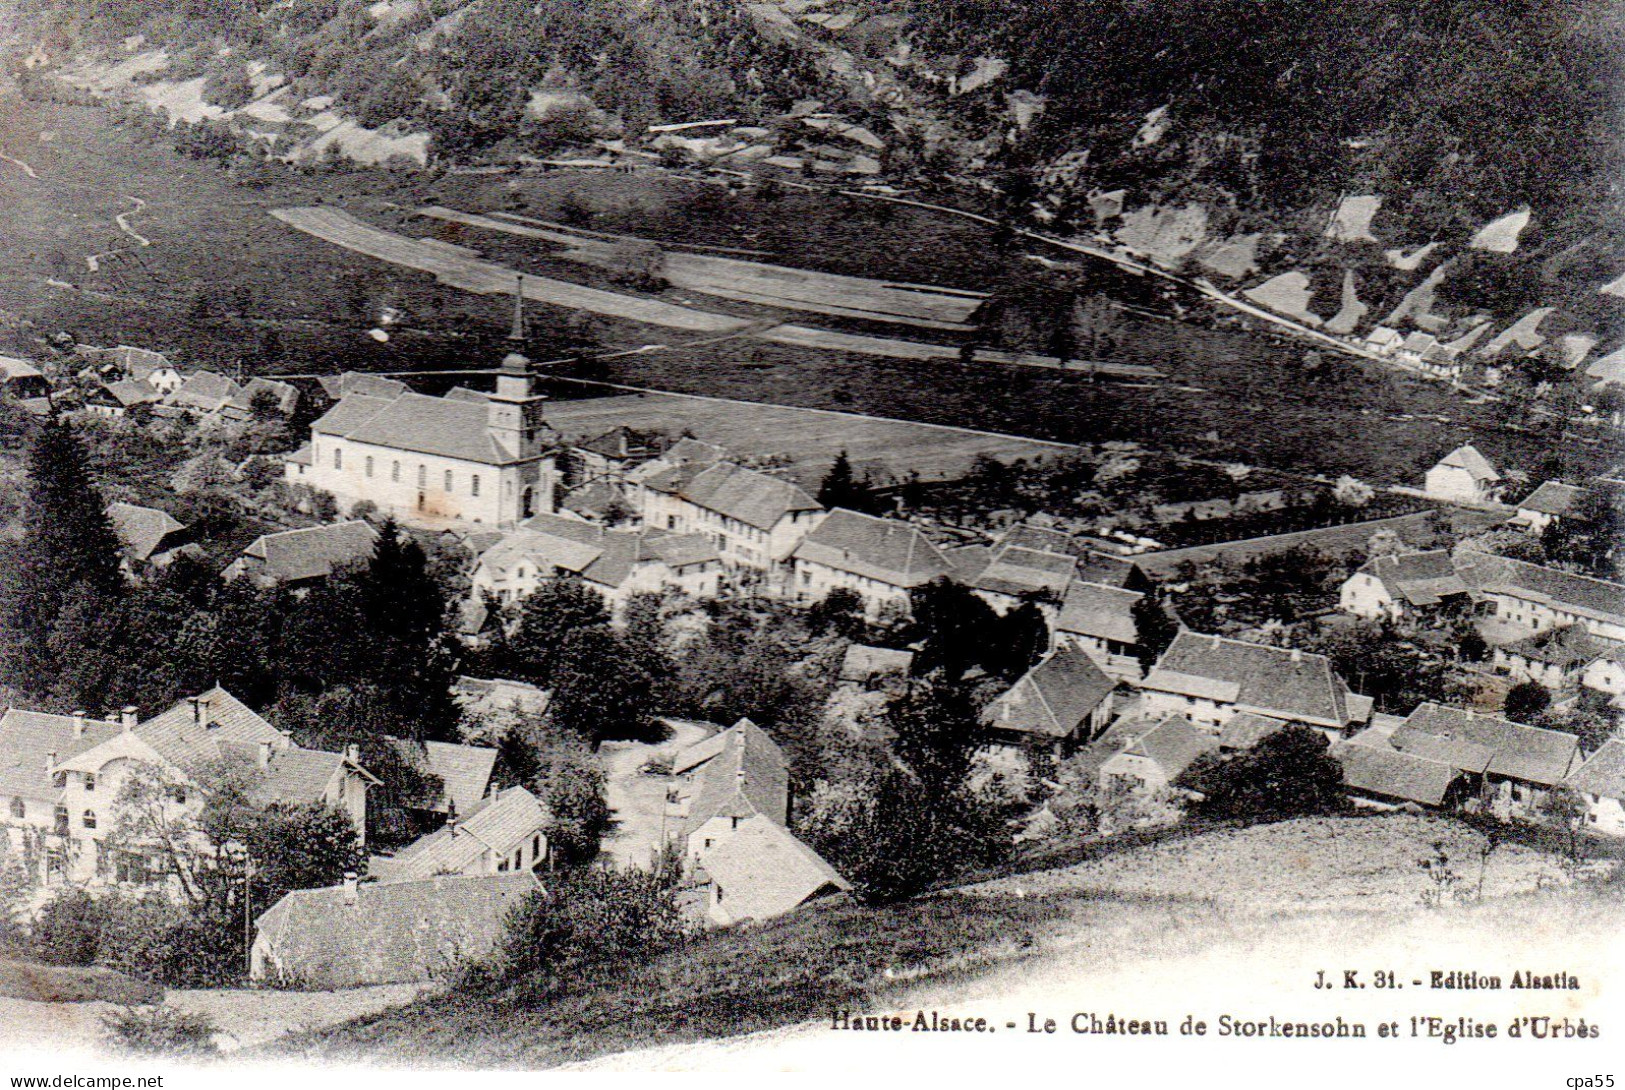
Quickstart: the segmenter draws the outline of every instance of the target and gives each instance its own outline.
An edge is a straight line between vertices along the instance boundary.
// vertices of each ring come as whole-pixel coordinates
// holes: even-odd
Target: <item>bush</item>
[[[1328,754],[1329,743],[1321,733],[1300,724],[1290,724],[1261,741],[1254,749],[1225,758],[1210,754],[1198,758],[1178,780],[1178,786],[1189,788],[1202,796],[1191,804],[1190,811],[1207,817],[1253,819],[1331,813],[1347,808],[1340,763]]]
[[[213,1039],[217,1029],[211,1019],[203,1014],[185,1012],[164,1004],[144,1006],[127,1006],[103,1016],[103,1024],[112,1043],[121,1051],[139,1055],[188,1056],[206,1055],[217,1051]]]
[[[684,929],[674,900],[672,882],[665,876],[634,869],[620,870],[594,868],[550,877],[549,888],[531,895],[511,913],[493,970],[499,978],[522,978],[538,994],[548,994],[587,975],[644,963],[680,942]]]
[[[82,890],[70,889],[60,893],[44,906],[34,924],[32,934],[34,953],[40,960],[57,965],[89,966],[96,962],[106,915],[104,906]]]

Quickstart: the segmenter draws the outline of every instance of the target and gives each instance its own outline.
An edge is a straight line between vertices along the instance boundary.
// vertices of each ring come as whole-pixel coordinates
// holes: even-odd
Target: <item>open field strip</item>
[[[972,313],[986,297],[980,293],[830,274],[778,265],[672,251],[663,253],[660,273],[672,286],[738,301],[824,314],[953,331],[967,331]],[[419,213],[429,218],[567,246],[561,257],[601,267],[614,267],[623,244],[546,227],[528,226],[432,205]]]

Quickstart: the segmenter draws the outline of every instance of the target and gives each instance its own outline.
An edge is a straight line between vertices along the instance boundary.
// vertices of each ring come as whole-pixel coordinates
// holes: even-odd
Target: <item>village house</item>
[[[192,537],[187,528],[164,510],[125,503],[112,503],[105,511],[121,544],[121,566],[127,575],[134,575],[149,567],[160,568],[167,566],[176,555],[191,544]]]
[[[1585,827],[1595,833],[1616,837],[1625,836],[1625,741],[1611,737],[1564,782],[1577,793],[1586,806]]]
[[[108,419],[123,419],[136,407],[142,405],[154,405],[162,400],[163,395],[145,383],[127,379],[121,379],[96,386],[86,395],[83,407],[87,413]]]
[[[0,395],[19,402],[49,396],[50,384],[38,367],[29,361],[8,356],[0,355]]]
[[[623,479],[633,468],[657,457],[659,437],[624,426],[620,426],[606,433],[572,445],[567,454],[567,479],[576,486],[598,481]]]
[[[358,520],[263,535],[250,544],[238,558],[221,573],[226,582],[243,577],[262,587],[284,586],[299,589],[330,576],[336,571],[368,565],[375,552],[378,534],[367,522]]]
[[[0,797],[4,797],[14,848],[32,839],[39,868],[35,879],[45,884],[65,881],[82,884],[161,882],[169,864],[157,845],[122,844],[114,851],[104,844],[116,823],[115,805],[124,782],[138,766],[159,770],[167,782],[175,820],[197,813],[204,804],[208,770],[236,767],[245,774],[250,797],[261,803],[324,804],[345,812],[362,840],[367,833],[368,793],[377,782],[361,765],[354,749],[341,753],[303,749],[228,692],[217,687],[140,722],[135,708],[124,708],[118,721],[92,720],[81,713],[65,717],[10,708],[0,720]]]
[[[1537,537],[1543,534],[1548,527],[1570,515],[1585,492],[1583,488],[1555,481],[1546,481],[1526,498],[1518,502],[1516,514],[1509,520],[1510,524],[1522,529]]]
[[[473,596],[491,595],[503,603],[521,601],[544,582],[560,578],[577,578],[601,595],[612,612],[618,612],[634,594],[674,590],[696,598],[712,598],[719,594],[723,564],[721,552],[708,535],[645,528],[637,531],[618,531],[559,515],[541,515],[531,518],[479,555],[472,577]]]
[[[398,803],[415,814],[420,829],[433,828],[454,816],[472,814],[490,796],[498,750],[493,746],[390,738],[389,743],[403,765],[437,781],[440,786],[434,794],[411,798],[396,798]]]
[[[1077,647],[1062,646],[1045,657],[985,707],[981,717],[989,743],[1023,749],[1048,748],[1059,761],[1103,731],[1112,718],[1112,695],[1118,683]]]
[[[681,493],[688,483],[712,466],[724,460],[726,453],[722,447],[685,437],[674,444],[656,458],[625,471],[623,484],[630,502],[644,526],[674,531],[680,530],[685,513]]]
[[[185,380],[180,371],[163,354],[150,350],[123,345],[112,348],[99,348],[87,345],[77,345],[73,352],[98,369],[98,373],[104,380],[127,381],[145,386],[161,398],[178,390]]]
[[[1099,784],[1105,792],[1125,788],[1145,792],[1168,789],[1201,755],[1218,751],[1219,741],[1210,731],[1197,727],[1187,716],[1175,714],[1162,719],[1156,726],[1140,734],[1100,765]]]
[[[1047,623],[1053,624],[1061,599],[1077,568],[1076,558],[1070,554],[1000,542],[989,548],[973,546],[958,549],[946,554],[955,567],[955,579],[1000,613],[1006,613],[1027,601],[1035,603],[1044,614]]]
[[[1454,503],[1477,505],[1493,502],[1496,498],[1502,479],[1501,475],[1487,459],[1472,445],[1463,445],[1448,454],[1426,472],[1424,490],[1428,496]]]
[[[224,408],[243,395],[243,388],[233,380],[215,372],[204,370],[190,374],[179,387],[165,396],[155,409],[156,415],[168,417],[209,417],[219,415]]]
[[[727,567],[767,572],[773,570],[826,515],[822,506],[797,485],[729,462],[720,462],[710,465],[678,487],[667,528],[686,534],[702,534],[714,543]],[[645,525],[656,525],[645,511]]]
[[[286,460],[286,480],[330,493],[347,509],[366,500],[404,522],[428,526],[477,523],[506,528],[543,511],[553,511],[556,477],[549,430],[542,414],[546,398],[537,392],[528,360],[512,354],[503,361],[494,392],[480,401],[465,398],[435,397],[353,383],[331,409],[312,424],[310,442]]]
[[[477,876],[437,876],[421,880],[386,883],[346,881],[341,886],[291,891],[255,920],[256,934],[250,951],[251,979],[261,984],[316,990],[451,980],[466,967],[489,957],[502,939],[510,914],[541,887],[534,874],[524,872]]]
[[[255,377],[242,387],[238,394],[220,407],[220,415],[225,419],[242,422],[254,419],[256,400],[275,413],[284,417],[292,415],[299,405],[300,397],[297,387],[285,382],[259,377]]]
[[[376,857],[370,869],[382,882],[423,880],[446,874],[483,875],[530,871],[548,859],[547,825],[550,819],[545,807],[524,787],[513,787],[482,799],[465,812],[451,814],[443,827],[415,841],[391,857]]]
[[[1377,809],[1393,809],[1407,804],[1435,808],[1452,808],[1464,799],[1464,774],[1451,763],[1418,754],[1394,749],[1383,739],[1365,740],[1368,731],[1332,748],[1330,755],[1342,764],[1344,788],[1357,805]]]
[[[1053,629],[1057,646],[1073,646],[1085,652],[1110,675],[1119,679],[1137,679],[1140,675],[1138,625],[1134,616],[1135,604],[1143,597],[1143,593],[1100,584],[1074,581],[1067,588]]]
[[[1607,643],[1602,653],[1585,666],[1580,675],[1581,684],[1584,688],[1605,694],[1617,700],[1625,697],[1625,645]]]
[[[707,920],[717,926],[730,926],[750,921],[762,921],[788,913],[812,901],[846,892],[852,887],[832,866],[778,823],[761,814],[744,818],[716,848],[705,853],[697,878],[706,900]]]
[[[1516,680],[1533,682],[1556,692],[1568,691],[1578,685],[1587,667],[1606,654],[1618,655],[1623,645],[1593,637],[1583,626],[1576,625],[1547,630],[1514,642],[1492,648],[1492,665],[1496,672]]]
[[[551,691],[536,685],[512,679],[472,677],[461,675],[454,680],[453,695],[463,714],[465,735],[471,731],[494,739],[524,719],[535,719],[545,714],[551,702]]]
[[[1182,630],[1139,685],[1145,716],[1184,715],[1215,736],[1228,720],[1246,712],[1314,727],[1334,740],[1370,721],[1372,699],[1352,692],[1323,655],[1253,643]]]
[[[951,575],[954,569],[947,557],[910,523],[837,508],[812,531],[789,556],[789,594],[796,603],[809,604],[820,601],[836,588],[852,591],[863,600],[866,616],[877,619],[888,607],[905,612],[909,609],[909,592],[937,578]]]
[[[1389,748],[1449,764],[1464,774],[1467,795],[1479,798],[1486,807],[1499,816],[1536,817],[1552,787],[1563,782],[1580,761],[1576,736],[1427,702],[1414,710],[1388,738]]]
[[[1460,576],[1449,552],[1444,549],[1375,557],[1365,563],[1342,584],[1339,593],[1339,607],[1344,612],[1370,620],[1397,621],[1451,609],[1466,609],[1470,604],[1469,589]]]
[[[671,772],[679,779],[675,795],[675,816],[681,819],[688,868],[692,872],[707,853],[726,840],[747,818],[760,815],[781,826],[788,824],[790,806],[788,764],[781,749],[761,728],[747,718],[677,754]]]
[[[1463,551],[1458,553],[1458,572],[1478,599],[1477,612],[1495,617],[1514,639],[1559,627],[1579,625],[1600,639],[1625,643],[1625,585],[1566,572],[1505,557]]]

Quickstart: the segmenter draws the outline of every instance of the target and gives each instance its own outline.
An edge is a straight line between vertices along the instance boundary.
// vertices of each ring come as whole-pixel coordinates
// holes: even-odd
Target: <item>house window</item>
[[[25,818],[26,814],[24,801],[20,798],[12,798],[10,802],[10,817],[20,820]]]
[[[480,493],[480,479],[478,475],[471,475],[471,495],[477,497]]]
[[[333,464],[335,469],[342,469],[342,449],[335,449],[333,453]]]
[[[454,478],[453,471],[449,469],[444,472],[444,490],[449,493],[453,491],[454,487]]]
[[[374,465],[374,458],[370,455],[365,457],[364,468],[364,476],[370,479],[373,475]]]
[[[86,810],[82,816],[82,824],[85,829],[93,830],[97,828],[97,818],[96,813],[92,810]]]
[[[53,815],[53,827],[56,836],[66,836],[68,832],[69,818],[67,808],[59,805],[54,808]]]
[[[533,837],[532,846],[532,858],[536,859],[540,858],[541,852],[541,838],[539,834]]]
[[[418,469],[418,487],[422,488],[426,487],[427,481],[427,466],[421,463]]]
[[[391,474],[391,478],[392,482],[399,482],[400,478],[400,472],[401,466],[399,460],[392,461]]]
[[[96,788],[96,777],[94,774],[86,773],[84,783],[84,790],[87,792],[94,792]]]

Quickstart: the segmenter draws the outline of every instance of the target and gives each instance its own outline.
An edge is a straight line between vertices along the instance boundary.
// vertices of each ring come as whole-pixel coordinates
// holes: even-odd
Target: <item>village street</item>
[[[617,865],[646,867],[668,837],[681,830],[675,825],[668,825],[667,790],[673,781],[667,776],[645,774],[640,770],[651,760],[670,758],[707,737],[713,731],[708,725],[682,720],[662,720],[671,730],[670,737],[657,744],[630,742],[608,742],[598,751],[606,777],[606,798],[615,822],[614,832],[603,841],[601,852]]]

